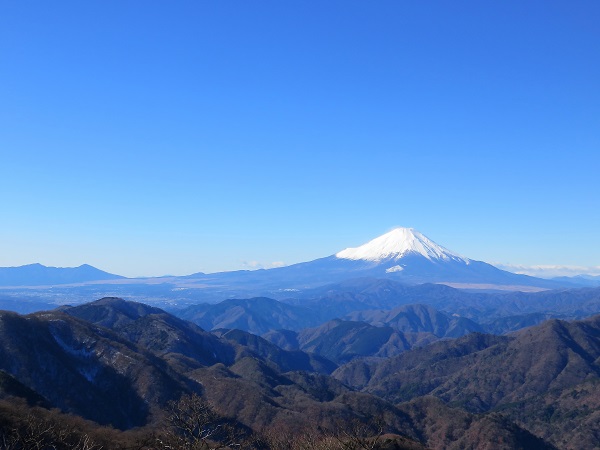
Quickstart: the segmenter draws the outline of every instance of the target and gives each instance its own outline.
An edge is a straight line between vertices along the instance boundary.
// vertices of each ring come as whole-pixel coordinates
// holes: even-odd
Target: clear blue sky
[[[440,244],[473,259],[518,264],[600,265],[600,3],[596,1],[307,1],[4,1],[0,5],[0,267],[36,262],[61,267],[86,263],[127,276],[207,272],[314,259],[362,243],[397,226],[414,227]]]

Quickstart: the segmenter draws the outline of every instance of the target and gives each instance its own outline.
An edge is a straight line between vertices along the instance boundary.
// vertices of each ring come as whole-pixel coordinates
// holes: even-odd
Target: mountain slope
[[[430,392],[448,402],[459,404],[475,412],[487,411],[498,406],[520,401],[542,394],[552,389],[562,389],[600,376],[600,315],[588,320],[577,322],[567,322],[554,319],[535,327],[528,328],[515,333],[508,337],[495,337],[473,334],[454,341],[442,342],[403,354],[370,368],[371,376],[366,390],[396,401],[409,400],[415,394],[406,388],[428,379]]]
[[[106,328],[102,328],[59,312],[42,313],[26,316],[20,316],[14,313],[0,312],[0,368],[49,401],[53,406],[82,416],[102,424],[110,424],[118,428],[128,428],[145,424],[157,410],[158,405],[175,398],[188,390],[193,383],[172,371],[164,361],[159,360]]]
[[[487,413],[495,411],[562,448],[595,448],[600,446],[600,426],[597,420],[600,415],[600,404],[597,388],[600,382],[600,315],[582,321],[568,322],[554,319],[537,326],[521,330],[508,336],[493,336],[474,333],[454,341],[438,342],[426,347],[410,351],[384,361],[353,361],[337,369],[333,375],[341,381],[367,392],[378,395],[392,402],[410,401],[426,395],[433,395],[447,404],[475,413]]]
[[[318,354],[338,363],[342,363],[361,356],[393,356],[411,348],[413,342],[409,342],[403,333],[398,332],[389,327],[375,327],[364,322],[346,321],[335,319],[316,328],[303,330],[299,333],[297,338],[300,348],[305,351]]]
[[[123,338],[142,348],[146,349],[165,359],[185,357],[191,359],[187,363],[194,367],[212,365],[218,363],[233,364],[239,349],[227,343],[213,334],[207,332],[190,322],[182,320],[160,309],[134,302],[125,301],[118,298],[105,298],[94,302],[64,309],[64,313],[100,326],[109,328]]]
[[[329,374],[334,371],[337,367],[333,362],[320,355],[303,351],[297,349],[285,350],[263,338],[244,331],[235,329],[227,331],[221,336],[230,341],[235,342],[251,350],[261,357],[277,365],[280,371],[284,372],[295,371],[305,371]]]
[[[435,450],[461,450],[465,449],[506,450],[556,450],[555,447],[498,414],[474,415],[460,409],[449,407],[435,397],[425,396],[400,405],[399,408],[410,416],[413,424],[428,447]]]

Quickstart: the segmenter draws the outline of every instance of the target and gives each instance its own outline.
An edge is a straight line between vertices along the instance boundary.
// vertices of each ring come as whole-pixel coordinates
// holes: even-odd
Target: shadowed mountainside
[[[317,370],[330,371],[336,366],[322,358],[299,352],[287,352],[261,339],[249,339],[246,346],[204,331],[196,326],[157,309],[116,299],[104,299],[87,305],[25,316],[7,312],[0,313],[0,368],[24,386],[47,399],[51,405],[96,421],[124,428],[148,424],[159,417],[167,402],[185,393],[200,393],[218,408],[218,413],[235,419],[256,430],[274,427],[294,429],[316,423],[331,428],[340,417],[360,419],[376,413],[386,413],[386,424],[390,431],[414,436],[414,432],[403,414],[387,402],[371,395],[355,392],[325,374],[318,374]],[[112,329],[83,320],[78,316],[109,325]]]
[[[119,428],[128,428],[146,423],[157,405],[178,397],[193,384],[170,369],[165,362],[144,351],[111,331],[77,319],[60,312],[42,313],[26,316],[3,312],[0,316],[0,368],[46,399],[53,405],[65,411],[73,412],[102,424],[111,424]]]

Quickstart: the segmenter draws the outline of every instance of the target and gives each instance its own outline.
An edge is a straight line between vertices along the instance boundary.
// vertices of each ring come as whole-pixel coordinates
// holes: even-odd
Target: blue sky
[[[507,264],[600,266],[600,54],[600,3],[544,1],[430,1],[217,1],[122,1],[4,2],[0,4],[0,179],[0,267],[38,262],[59,267],[86,263],[127,276],[207,272],[294,263],[332,254],[346,247],[359,245],[397,226],[414,227],[438,243],[470,258]]]

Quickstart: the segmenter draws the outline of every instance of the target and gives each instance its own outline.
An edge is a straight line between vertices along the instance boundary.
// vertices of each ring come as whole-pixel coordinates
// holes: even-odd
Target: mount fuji
[[[372,240],[361,246],[356,248],[348,248],[337,253],[335,256],[340,259],[361,260],[381,262],[387,260],[397,261],[409,255],[419,255],[429,260],[454,261],[469,264],[470,260],[450,251],[435,243],[419,232],[411,228],[397,228]]]
[[[561,287],[558,283],[524,275],[520,275],[501,270],[487,263],[470,259],[444,248],[412,228],[396,228],[356,248],[347,248],[327,257],[279,268],[246,271],[224,272],[216,274],[195,274],[188,277],[198,279],[223,282],[230,286],[261,287],[273,290],[286,288],[301,289],[356,278],[389,278],[408,284],[439,283],[459,287],[481,289],[529,290],[531,288],[554,288]]]

